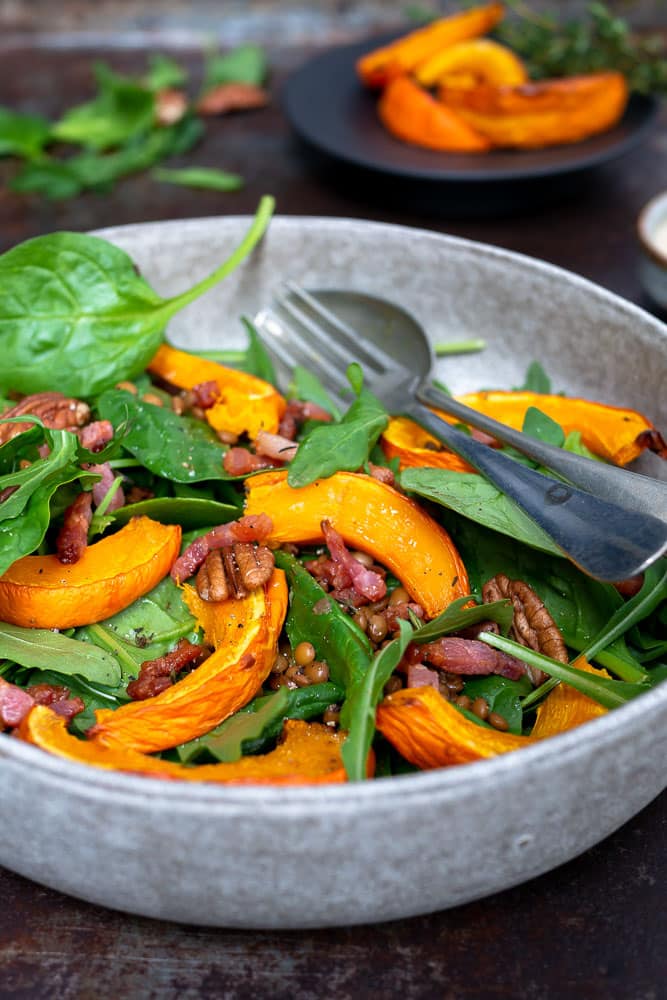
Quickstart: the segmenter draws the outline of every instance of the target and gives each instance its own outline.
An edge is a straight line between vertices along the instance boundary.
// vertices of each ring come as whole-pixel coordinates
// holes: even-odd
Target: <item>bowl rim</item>
[[[419,798],[438,792],[454,794],[470,786],[493,785],[510,772],[536,767],[555,755],[557,759],[573,758],[588,751],[593,743],[600,749],[615,739],[618,730],[631,732],[636,719],[667,709],[667,681],[626,704],[576,728],[512,752],[458,766],[452,766],[361,782],[301,786],[241,785],[183,782],[99,768],[60,757],[0,732],[0,762],[10,760],[27,769],[38,769],[63,785],[75,786],[91,797],[112,794],[127,801],[162,798],[174,809],[257,806],[280,811],[289,806],[317,805],[325,809],[354,808],[377,800]],[[506,262],[513,267],[528,267],[544,276],[572,283],[589,296],[639,320],[667,341],[667,325],[635,304],[580,275],[536,258],[489,244],[417,227],[346,217],[276,215],[270,225],[310,229],[342,228],[348,233],[355,227],[393,232],[404,239],[417,237]],[[90,234],[109,239],[136,231],[248,226],[251,215],[231,215],[152,221],[94,229]]]
[[[645,204],[638,217],[636,227],[637,237],[644,252],[663,268],[667,269],[667,252],[661,252],[653,241],[652,232],[649,227],[649,223],[652,216],[660,207],[664,207],[664,218],[659,221],[667,221],[667,191],[662,191],[655,195]]]

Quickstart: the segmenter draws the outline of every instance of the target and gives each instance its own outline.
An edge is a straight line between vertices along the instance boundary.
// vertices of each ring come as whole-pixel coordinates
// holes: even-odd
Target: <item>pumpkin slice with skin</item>
[[[655,429],[653,424],[639,412],[626,408],[612,406],[585,399],[527,392],[487,391],[459,395],[455,397],[462,403],[511,427],[521,430],[528,407],[536,407],[559,424],[566,435],[573,431],[580,431],[585,445],[593,452],[603,458],[618,465],[625,465],[637,457],[647,445],[641,441],[641,435]],[[437,415],[451,423],[459,422],[455,418],[436,410]]]
[[[425,769],[465,763],[492,757],[530,745],[538,740],[562,733],[606,713],[606,708],[567,685],[561,683],[548,696],[538,710],[538,718],[530,737],[483,727],[468,719],[432,687],[408,688],[400,690],[384,699],[377,710],[376,726],[385,737],[410,763]],[[572,665],[602,677],[610,676],[603,670],[598,670],[579,657]]]
[[[373,50],[360,58],[356,65],[357,72],[364,85],[373,88],[385,87],[394,77],[411,72],[422,63],[442,50],[459,42],[487,33],[501,20],[504,14],[503,4],[491,3],[437,20],[402,37],[389,45]]]
[[[393,417],[381,437],[381,446],[388,459],[399,458],[399,469],[410,467],[419,467],[442,468],[460,472],[471,472],[475,471],[466,461],[445,447],[418,424],[406,417]]]
[[[158,350],[147,368],[151,373],[182,389],[190,389],[199,384],[211,381],[216,383],[220,392],[219,398],[205,413],[208,423],[216,430],[223,430],[239,435],[246,433],[253,440],[260,430],[276,433],[286,406],[284,398],[269,383],[249,374],[216,363],[163,344]]]
[[[392,79],[384,90],[378,104],[378,114],[383,124],[390,133],[399,139],[410,144],[446,152],[486,152],[490,147],[489,141],[462,118],[441,103],[406,76]]]
[[[20,558],[0,577],[0,620],[26,627],[64,629],[98,622],[116,614],[152,589],[169,571],[179,552],[182,529],[176,525],[163,525],[144,516],[134,518],[116,533],[88,546],[80,560],[72,565],[62,564],[56,555],[33,555]]]
[[[148,753],[167,749],[205,734],[246,704],[257,692],[268,675],[276,658],[276,647],[287,609],[287,588],[283,572],[276,569],[267,585],[249,593],[246,598],[212,602],[203,601],[192,587],[184,587],[184,600],[204,630],[205,640],[215,646],[212,655],[183,679],[151,698],[126,704],[115,710],[97,710],[95,726],[88,733],[97,743]]]
[[[67,732],[65,719],[46,706],[36,705],[25,717],[17,731],[20,738],[54,755],[76,762],[100,768],[171,780],[236,784],[260,784],[283,785],[337,783],[347,781],[339,750],[346,734],[333,731],[325,725],[287,719],[283,732],[283,741],[269,754],[242,758],[235,762],[190,767],[154,758],[122,746],[106,745],[97,740],[82,741]]]
[[[423,62],[415,70],[415,78],[422,86],[430,87],[440,83],[449,84],[450,77],[454,77],[456,86],[460,85],[458,81],[463,74],[473,79],[474,83],[484,82],[494,86],[517,86],[527,82],[528,77],[524,64],[512,50],[490,39],[477,39],[463,41],[444,49]]]
[[[260,474],[246,480],[246,514],[266,513],[272,518],[273,528],[267,542],[276,546],[286,543],[301,544],[323,542],[321,522],[327,519],[350,547],[369,553],[396,576],[429,617],[434,617],[454,600],[469,593],[468,577],[464,564],[449,535],[424,510],[403,494],[370,476],[358,473],[340,472],[302,488],[294,489],[287,484],[287,471],[280,470]]]

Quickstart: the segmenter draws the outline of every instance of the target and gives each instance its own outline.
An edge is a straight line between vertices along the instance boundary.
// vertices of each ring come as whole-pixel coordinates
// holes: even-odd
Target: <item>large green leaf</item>
[[[27,628],[0,622],[0,658],[8,659],[22,666],[44,670],[53,670],[64,676],[77,675],[93,682],[114,687],[120,682],[121,674],[117,660],[111,655],[99,648],[63,635],[52,630]]]

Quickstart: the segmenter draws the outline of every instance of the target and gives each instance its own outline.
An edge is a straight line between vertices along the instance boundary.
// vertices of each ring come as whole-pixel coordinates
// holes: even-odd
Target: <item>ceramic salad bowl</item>
[[[667,742],[667,685],[660,686],[627,705],[574,730],[517,752],[473,764],[350,785],[288,788],[188,785],[93,769],[53,757],[8,736],[0,736],[0,793],[5,804],[0,863],[30,878],[80,898],[139,914],[196,924],[254,928],[290,928],[344,925],[410,916],[460,904],[522,882],[576,856],[615,830],[664,789]],[[454,391],[519,384],[530,360],[539,359],[558,390],[646,410],[658,427],[667,425],[667,339],[665,326],[634,306],[567,272],[496,248],[402,227],[340,219],[276,218],[258,251],[232,276],[174,320],[168,333],[175,344],[203,348],[240,346],[244,338],[239,316],[255,314],[281,279],[291,277],[307,286],[351,288],[396,301],[414,314],[435,341],[483,337],[489,345],[484,353],[442,361],[440,375]],[[214,218],[146,224],[106,230],[101,234],[129,252],[157,291],[171,295],[210,270],[246,231],[247,218]]]

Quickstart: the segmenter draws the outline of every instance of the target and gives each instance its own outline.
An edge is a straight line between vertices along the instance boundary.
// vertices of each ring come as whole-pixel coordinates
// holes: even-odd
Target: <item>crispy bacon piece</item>
[[[88,470],[95,473],[100,474],[102,478],[93,485],[92,492],[93,501],[96,507],[101,504],[112,485],[116,477],[108,462],[107,463],[87,465]],[[113,495],[107,508],[107,513],[111,513],[125,505],[125,500],[123,488],[120,484]]]
[[[408,688],[431,686],[439,691],[439,677],[436,671],[431,670],[422,663],[417,663],[408,665],[407,678],[406,684]]]
[[[341,580],[339,586],[352,586],[357,593],[371,601],[381,600],[386,594],[386,583],[382,576],[376,571],[365,566],[355,558],[349,552],[342,537],[333,527],[329,521],[323,520],[321,526],[325,541],[329,550],[332,560],[340,572]],[[348,579],[343,582],[344,576]]]
[[[220,389],[215,381],[211,380],[196,384],[192,387],[192,391],[195,405],[204,410],[209,409],[213,406],[220,395]]]
[[[57,713],[69,721],[85,709],[85,705],[81,698],[77,696],[71,698],[69,689],[64,686],[43,683],[29,686],[26,691],[34,700],[36,704],[49,706]]]
[[[297,400],[290,400],[280,422],[278,433],[291,440],[295,439],[298,428],[307,420],[312,420],[328,422],[332,420],[331,414],[315,403]]]
[[[69,565],[78,562],[86,550],[88,531],[92,518],[92,504],[93,496],[91,492],[82,492],[65,511],[63,523],[56,539],[56,552],[61,563]]]
[[[232,447],[225,454],[223,460],[223,468],[229,475],[236,476],[244,476],[259,470],[273,467],[274,463],[270,460],[262,456],[256,455],[246,448],[240,447]]]
[[[490,647],[480,641],[449,636],[421,645],[421,657],[427,663],[453,674],[474,675],[483,675],[496,674],[515,681],[526,673],[526,665],[517,659]]]
[[[24,690],[0,678],[0,728],[12,728],[18,726],[22,720],[28,713],[35,703],[33,697]]]
[[[83,447],[93,452],[101,451],[114,437],[114,428],[110,421],[106,420],[94,421],[75,431]]]
[[[144,700],[158,694],[173,684],[176,675],[187,668],[192,669],[200,664],[209,656],[211,651],[205,646],[193,644],[186,639],[181,639],[173,650],[153,660],[143,662],[140,667],[139,676],[127,685],[127,694],[134,700]]]
[[[409,620],[411,612],[418,619],[424,619],[424,610],[417,602],[400,602],[393,605],[389,605],[384,612],[389,632],[398,631],[398,620]]]
[[[214,549],[233,546],[237,542],[263,542],[270,534],[273,529],[273,523],[269,515],[263,514],[244,516],[237,520],[219,526],[194,541],[175,562],[171,570],[171,575],[177,584],[193,575],[205,560],[208,553]]]

